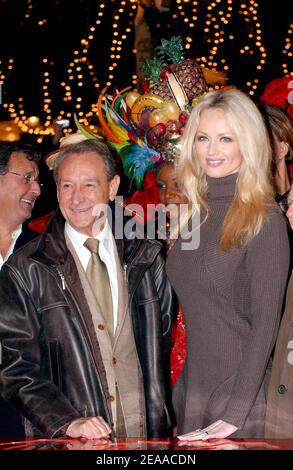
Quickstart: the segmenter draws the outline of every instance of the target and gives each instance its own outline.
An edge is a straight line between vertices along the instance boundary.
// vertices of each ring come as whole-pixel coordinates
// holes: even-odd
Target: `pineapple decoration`
[[[174,37],[169,41],[162,39],[161,46],[156,48],[157,54],[154,59],[146,59],[142,67],[146,79],[150,86],[142,96],[132,90],[126,97],[129,119],[138,134],[145,139],[148,145],[164,155],[169,160],[173,160],[179,150],[179,140],[192,105],[207,89],[205,78],[196,61],[183,58],[183,47],[181,37]]]
[[[118,152],[121,158],[125,174],[130,178],[131,187],[134,182],[138,190],[142,190],[145,174],[164,162],[173,161],[180,151],[180,138],[192,106],[207,89],[206,81],[210,83],[225,83],[226,78],[221,72],[209,71],[210,80],[205,71],[203,72],[194,60],[183,58],[183,45],[180,37],[173,37],[170,41],[162,40],[155,58],[145,60],[144,69],[145,78],[148,84],[145,93],[141,94],[134,90],[124,89],[119,92],[116,88],[112,96],[107,93],[107,86],[102,90],[98,98],[97,107],[97,113],[102,135],[109,147]],[[87,138],[93,139],[100,138],[82,126],[75,115],[75,122],[80,132]]]
[[[180,151],[180,138],[192,106],[195,102],[206,90],[206,82],[203,74],[196,62],[190,59],[184,60],[182,41],[180,37],[173,37],[170,41],[162,40],[161,45],[157,49],[157,55],[152,59],[146,59],[143,68],[147,84],[145,93],[141,94],[134,90],[124,89],[119,92],[115,90],[112,96],[107,94],[107,86],[99,95],[97,106],[97,112],[102,134],[110,148],[116,150],[121,158],[125,174],[129,177],[131,186],[134,182],[138,190],[142,190],[145,174],[164,162],[173,161]],[[76,124],[79,130],[89,138],[97,138],[91,134],[76,120]]]

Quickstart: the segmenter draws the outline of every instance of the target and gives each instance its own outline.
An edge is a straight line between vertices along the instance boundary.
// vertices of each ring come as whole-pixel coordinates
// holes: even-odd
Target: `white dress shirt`
[[[8,250],[5,256],[4,255],[4,259],[0,252],[0,271],[4,263],[9,257],[13,252],[17,239],[20,235],[22,231],[22,225],[20,225],[12,234],[12,240]]]
[[[114,327],[114,331],[116,330],[118,315],[118,286],[117,269],[115,259],[115,241],[110,227],[107,221],[103,230],[95,237],[91,237],[99,240],[99,255],[101,259],[105,264],[107,268],[111,287],[113,307]],[[85,271],[91,256],[90,252],[84,245],[85,242],[89,237],[77,231],[67,222],[65,224],[65,229],[66,233],[73,245],[77,255]]]

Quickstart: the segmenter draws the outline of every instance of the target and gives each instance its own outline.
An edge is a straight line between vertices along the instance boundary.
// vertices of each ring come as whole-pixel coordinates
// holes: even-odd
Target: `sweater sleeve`
[[[246,338],[242,352],[242,359],[239,365],[238,372],[226,411],[221,419],[236,426],[241,429],[255,402],[264,379],[267,367],[277,335],[286,284],[288,278],[289,260],[289,245],[286,224],[283,216],[277,209],[273,207],[260,232],[248,245],[246,259],[246,268],[249,281],[250,295],[249,301],[250,309],[248,316],[250,331]]]
[[[46,379],[42,373],[41,366],[41,346],[40,339],[42,335],[42,327],[37,306],[37,299],[33,299],[29,292],[29,288],[23,282],[18,272],[12,269],[5,263],[0,274],[0,336],[1,340],[0,385],[0,392],[2,396],[16,406],[21,413],[32,422],[35,427],[46,435],[53,435],[60,434],[60,429],[65,431],[70,422],[81,416],[74,408],[66,397],[53,382]]]

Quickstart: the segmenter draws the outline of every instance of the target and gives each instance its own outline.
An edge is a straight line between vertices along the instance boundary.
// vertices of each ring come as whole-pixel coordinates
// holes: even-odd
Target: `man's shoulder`
[[[152,263],[155,257],[161,252],[162,248],[162,244],[159,240],[144,238],[142,239],[134,238],[132,239],[124,239],[124,255],[126,262],[130,262],[135,260],[137,262]]]
[[[8,265],[12,266],[19,267],[23,265],[26,266],[28,265],[28,261],[36,250],[38,246],[39,242],[41,236],[38,235],[32,239],[16,249],[6,262],[5,264]]]
[[[19,236],[16,241],[15,245],[14,250],[15,251],[22,247],[32,240],[38,237],[39,235],[38,233],[31,229],[28,225],[24,224],[23,224],[21,232]]]

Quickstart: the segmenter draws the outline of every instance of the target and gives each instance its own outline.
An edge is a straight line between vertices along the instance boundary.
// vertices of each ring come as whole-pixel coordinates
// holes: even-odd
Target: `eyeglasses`
[[[6,172],[9,173],[22,177],[25,181],[25,184],[29,185],[35,182],[41,187],[39,188],[43,187],[43,183],[40,182],[39,179],[35,178],[31,173],[26,174],[22,174],[17,172],[9,171]]]

